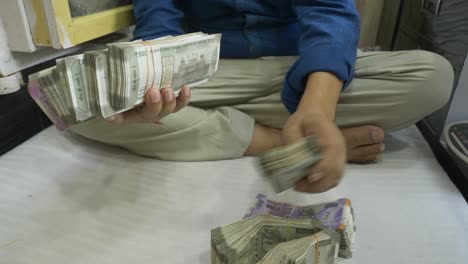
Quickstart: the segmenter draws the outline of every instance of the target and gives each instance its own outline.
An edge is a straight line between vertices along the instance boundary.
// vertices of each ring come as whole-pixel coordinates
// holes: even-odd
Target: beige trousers
[[[265,57],[256,59],[221,60],[216,75],[206,84],[192,90],[191,104],[180,111],[161,120],[162,125],[152,124],[136,124],[119,126],[108,124],[100,118],[73,126],[70,130],[90,139],[121,147],[137,154],[167,160],[199,161],[237,158],[242,156],[251,141],[255,122],[271,127],[281,128],[287,119],[289,114],[280,100],[280,95],[285,75],[296,59],[295,57]],[[355,70],[355,78],[349,87],[341,94],[337,108],[336,122],[339,127],[350,127],[370,124],[379,126],[388,131],[407,127],[444,105],[449,97],[454,77],[451,65],[443,57],[424,51],[403,51],[399,52],[359,52]]]

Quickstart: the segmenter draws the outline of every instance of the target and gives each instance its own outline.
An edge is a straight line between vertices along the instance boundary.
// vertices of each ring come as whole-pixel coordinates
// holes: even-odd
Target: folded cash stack
[[[293,144],[278,148],[273,149],[259,156],[258,158],[262,171],[272,184],[276,192],[281,192],[294,186],[299,181],[307,176],[312,168],[321,158],[320,148],[316,142],[316,137],[312,136],[309,136]]]
[[[353,211],[349,199],[343,199],[321,204],[306,206],[297,206],[268,199],[263,195],[259,194],[254,204],[248,211],[243,220],[238,222],[211,230],[211,264],[252,264],[256,263],[267,264],[287,264],[291,263],[318,264],[334,264],[338,258],[351,258],[355,231]]]
[[[217,70],[219,60],[220,34],[211,35],[200,33],[193,33],[174,37],[164,37],[149,41],[141,41],[125,42],[109,44],[107,49],[103,50],[91,51],[57,60],[55,66],[31,75],[28,89],[31,96],[41,108],[61,131],[71,125],[97,117],[108,117],[135,107],[143,103],[145,94],[151,88],[162,89],[168,87],[172,87],[177,96],[182,86],[186,84],[192,87],[205,83]]]

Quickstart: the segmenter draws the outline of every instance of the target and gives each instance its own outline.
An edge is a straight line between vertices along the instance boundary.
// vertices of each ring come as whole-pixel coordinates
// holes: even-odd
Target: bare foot
[[[385,151],[385,146],[383,142],[384,138],[384,131],[378,127],[374,126],[362,126],[360,127],[356,127],[341,129],[346,141],[347,154],[348,162],[353,163],[360,163],[360,164],[373,162],[381,159],[384,151]]]
[[[356,127],[341,129],[341,131],[344,136],[346,143],[348,163],[358,163],[362,164],[376,161],[382,158],[385,147],[383,142],[384,138],[384,131],[378,127],[372,126],[363,126],[359,127]],[[273,148],[282,146],[281,135],[281,129],[269,128],[256,123],[253,137],[251,142],[244,154],[246,156],[257,156]]]
[[[259,124],[255,124],[254,132],[251,143],[243,155],[248,156],[257,156],[270,149],[281,146],[282,142],[281,141],[281,130],[273,128],[266,127]]]

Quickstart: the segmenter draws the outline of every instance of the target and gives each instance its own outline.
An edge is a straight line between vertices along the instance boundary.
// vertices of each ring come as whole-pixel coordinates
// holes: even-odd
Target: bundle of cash
[[[245,219],[265,214],[290,219],[312,219],[319,220],[323,228],[331,228],[340,234],[339,256],[343,258],[352,258],[352,250],[355,239],[355,234],[356,230],[354,212],[349,199],[344,198],[333,201],[313,205],[303,206],[292,205],[288,203],[280,202],[269,199],[264,194],[258,194],[253,205],[247,212],[244,217]]]
[[[71,125],[97,117],[108,117],[128,110],[142,104],[147,91],[153,88],[157,89],[172,88],[177,96],[184,85],[192,87],[205,83],[214,75],[218,68],[221,35],[217,34],[211,35],[198,32],[174,37],[168,36],[149,41],[122,42],[109,44],[107,49],[103,50],[92,51],[56,60],[56,66],[31,75],[28,87],[29,93],[39,106],[61,131]]]
[[[339,236],[335,231],[325,230],[314,235],[285,242],[278,244],[265,255],[257,264],[304,264],[335,263],[335,259],[337,258]]]
[[[339,245],[339,234],[332,230],[321,233],[324,229],[320,221],[313,219],[289,219],[266,215],[259,215],[225,226],[216,228],[211,231],[211,254],[212,264],[229,264],[233,263],[240,264],[269,263],[291,263],[277,257],[286,255],[291,258],[296,257],[297,259],[318,260],[315,262],[306,262],[309,263],[319,263],[330,264],[334,263]],[[299,240],[310,236],[310,240]]]
[[[316,138],[312,136],[309,136],[293,144],[280,148],[276,148],[264,153],[258,157],[259,164],[264,174],[270,181],[277,192],[281,192],[292,187],[300,180],[309,175],[311,169],[321,158],[320,148],[316,142]]]

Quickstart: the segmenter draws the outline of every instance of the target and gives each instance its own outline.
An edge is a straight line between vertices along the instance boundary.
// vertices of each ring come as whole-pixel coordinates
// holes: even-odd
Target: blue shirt
[[[286,107],[291,113],[295,111],[303,94],[308,75],[313,72],[324,71],[332,73],[345,82],[344,89],[350,83],[354,75],[354,67],[360,33],[360,19],[353,0],[133,0],[136,20],[135,39],[147,40],[167,35],[178,35],[191,32],[201,31],[207,33],[222,33],[221,52],[221,58],[254,58],[264,56],[280,56],[299,55],[298,59],[292,66],[286,76],[282,93],[282,100]]]

